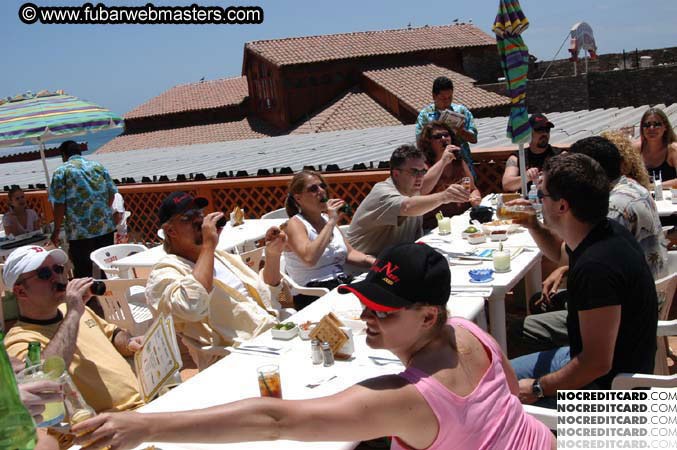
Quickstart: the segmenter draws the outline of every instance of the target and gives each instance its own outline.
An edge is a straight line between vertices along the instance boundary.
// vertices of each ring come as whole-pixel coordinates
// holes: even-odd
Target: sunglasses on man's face
[[[437,140],[450,137],[450,134],[447,132],[442,132],[438,133],[432,134],[432,139]]]
[[[544,193],[544,191],[540,189],[538,189],[537,192],[537,197],[539,200],[543,200],[546,196],[547,197],[553,198],[552,195]]]
[[[659,121],[655,121],[651,122],[644,122],[642,125],[643,128],[659,128],[663,127],[663,123]]]
[[[202,210],[200,209],[193,209],[185,212],[179,215],[179,220],[182,222],[191,222],[193,221],[197,218],[204,218],[204,214]]]
[[[37,269],[36,273],[28,276],[21,280],[21,283],[33,277],[36,277],[41,280],[45,281],[51,279],[54,272],[59,275],[64,273],[64,266],[56,264],[51,267],[47,266],[41,267]]]
[[[319,184],[314,184],[306,187],[306,191],[311,193],[315,193],[319,192],[320,188],[326,191],[328,186],[324,183],[317,183]]]
[[[398,170],[407,173],[413,177],[422,177],[426,175],[428,171],[427,169],[418,169],[414,168],[406,169],[399,169],[399,168],[395,170]]]

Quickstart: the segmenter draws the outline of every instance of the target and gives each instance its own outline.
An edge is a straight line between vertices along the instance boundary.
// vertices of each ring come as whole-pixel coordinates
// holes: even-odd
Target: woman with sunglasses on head
[[[650,108],[643,115],[640,122],[640,140],[634,145],[638,149],[642,156],[647,170],[650,175],[660,176],[664,187],[670,188],[677,187],[677,136],[674,131],[666,114],[660,108]]]
[[[332,396],[294,401],[269,398],[252,398],[201,410],[153,414],[126,413],[99,415],[72,428],[73,433],[92,432],[80,438],[79,443],[93,442],[92,448],[102,448],[109,445],[115,450],[132,448],[144,441],[156,442],[217,443],[272,440],[323,441],[362,441],[387,436],[392,437],[391,449],[466,450],[543,450],[556,448],[556,441],[546,426],[526,414],[517,396],[518,384],[511,367],[494,339],[472,322],[458,318],[448,318],[446,306],[450,293],[450,272],[446,258],[425,244],[400,244],[384,249],[364,281],[338,288],[355,294],[365,307],[360,317],[366,324],[366,343],[370,348],[390,350],[404,365],[403,372],[368,379]]]
[[[364,267],[370,267],[375,258],[353,249],[338,228],[342,207],[346,204],[342,199],[329,199],[327,185],[323,177],[317,172],[305,170],[294,175],[289,186],[289,191],[285,204],[285,208],[290,219],[286,231],[288,240],[284,255],[287,274],[299,285],[311,287],[323,287],[331,290],[339,285],[350,281],[350,277],[344,272],[344,266],[347,262]],[[293,292],[295,309],[300,310],[318,298]]]
[[[448,125],[441,121],[434,121],[425,125],[417,141],[418,148],[424,153],[429,169],[423,180],[421,191],[422,195],[444,191],[448,187],[453,184],[463,185],[470,193],[470,198],[469,202],[460,203],[452,202],[441,205],[440,208],[430,211],[423,216],[423,229],[431,229],[437,226],[435,215],[440,210],[446,218],[461,214],[472,206],[478,206],[481,201],[481,195],[474,183],[474,179],[468,166],[461,156],[454,133]]]
[[[26,208],[26,201],[24,193],[19,187],[16,186],[11,188],[8,194],[10,210],[2,217],[2,221],[4,229],[6,235],[12,235],[16,236],[34,231],[40,228],[40,222],[36,212],[32,209]]]

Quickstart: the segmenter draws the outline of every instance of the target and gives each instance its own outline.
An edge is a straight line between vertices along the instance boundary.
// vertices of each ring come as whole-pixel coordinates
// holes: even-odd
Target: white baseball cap
[[[24,246],[16,249],[11,253],[4,264],[3,275],[4,282],[8,290],[13,289],[14,285],[21,274],[33,271],[39,268],[48,256],[52,256],[55,260],[57,264],[64,264],[68,261],[68,257],[64,251],[60,249],[47,250],[39,246]]]

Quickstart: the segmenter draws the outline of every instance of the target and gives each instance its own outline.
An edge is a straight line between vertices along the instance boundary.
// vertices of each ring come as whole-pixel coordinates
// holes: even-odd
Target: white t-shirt
[[[245,297],[251,297],[251,295],[248,291],[245,286],[239,278],[235,276],[231,270],[226,266],[222,262],[215,258],[214,263],[214,273],[213,277],[228,286],[235,289],[239,292]]]
[[[34,210],[30,209],[26,209],[26,227],[24,228],[19,222],[15,215],[11,212],[6,213],[2,218],[2,223],[5,228],[10,225],[14,225],[19,231],[14,235],[18,235],[35,231],[35,227],[37,223],[38,219],[37,214]]]
[[[115,193],[114,198],[112,205],[113,213],[122,213],[122,219],[116,227],[118,233],[123,234],[127,234],[127,226],[125,212],[124,201],[122,195],[118,193]]]
[[[331,241],[324,250],[317,263],[312,268],[303,262],[295,252],[285,252],[284,255],[286,265],[285,269],[288,275],[299,285],[303,286],[312,281],[326,281],[335,278],[339,275],[344,274],[344,267],[347,255],[347,247],[344,239],[338,227],[334,227]],[[303,223],[307,231],[309,240],[314,241],[319,236],[315,228],[300,214],[293,216],[297,218]],[[323,214],[323,219],[328,220],[327,216]]]

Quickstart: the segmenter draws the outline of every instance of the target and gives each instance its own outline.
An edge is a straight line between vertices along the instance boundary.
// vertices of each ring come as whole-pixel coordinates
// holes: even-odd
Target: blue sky
[[[0,37],[3,44],[3,56],[0,71],[0,97],[44,89],[64,89],[69,93],[97,103],[121,114],[177,84],[234,76],[241,74],[244,42],[255,40],[407,27],[410,22],[414,26],[450,24],[455,18],[465,21],[472,19],[473,23],[489,34],[499,0],[460,1],[362,0],[277,0],[253,2],[243,0],[239,2],[155,0],[154,5],[171,6],[197,4],[226,7],[232,5],[259,5],[265,10],[265,21],[259,25],[61,25],[23,24],[18,17],[18,10],[23,1],[1,0],[0,5]],[[524,36],[531,53],[544,61],[552,58],[574,23],[585,20],[593,27],[600,54],[628,50],[677,46],[677,0],[646,0],[641,2],[626,0],[521,0],[522,6],[531,23]],[[31,0],[39,6],[79,6],[86,1]],[[140,5],[148,2],[103,0],[107,6]],[[568,41],[558,58],[567,57]]]

